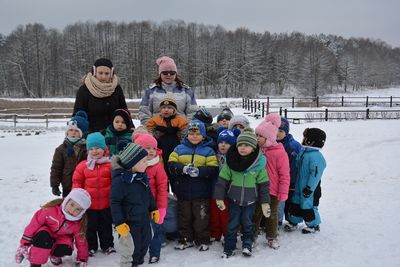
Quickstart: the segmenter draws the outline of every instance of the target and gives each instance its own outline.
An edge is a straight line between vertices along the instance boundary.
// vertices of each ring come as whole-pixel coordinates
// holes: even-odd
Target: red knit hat
[[[134,143],[135,143],[146,149],[147,148],[157,148],[157,141],[151,134],[143,133],[138,133],[134,134]]]
[[[173,71],[177,72],[177,67],[173,59],[169,57],[165,56],[164,56],[157,59],[156,62],[159,67],[159,74],[164,71]]]

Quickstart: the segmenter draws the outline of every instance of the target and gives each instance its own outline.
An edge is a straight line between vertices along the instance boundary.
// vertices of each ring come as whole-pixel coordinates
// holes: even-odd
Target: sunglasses
[[[168,76],[172,76],[176,74],[176,72],[174,71],[162,71],[161,74],[166,76],[170,75]]]

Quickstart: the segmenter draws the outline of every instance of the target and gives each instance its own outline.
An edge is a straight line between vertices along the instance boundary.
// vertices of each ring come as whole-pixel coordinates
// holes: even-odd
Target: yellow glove
[[[152,220],[156,223],[158,223],[160,219],[160,215],[158,210],[153,210],[155,211],[150,212],[150,216]]]
[[[269,218],[271,214],[271,211],[269,203],[265,203],[261,204],[261,206],[263,215],[267,218]]]
[[[226,208],[223,200],[218,200],[217,198],[216,202],[216,206],[217,204],[218,209],[222,211],[226,209],[224,208]]]
[[[120,236],[125,237],[129,234],[130,230],[130,226],[125,223],[123,223],[119,225],[115,227],[115,228],[119,235],[122,235]]]

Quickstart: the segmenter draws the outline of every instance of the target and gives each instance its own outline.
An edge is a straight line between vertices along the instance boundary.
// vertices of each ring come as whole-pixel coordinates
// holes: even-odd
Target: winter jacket
[[[290,180],[290,173],[288,156],[282,144],[278,143],[277,145],[273,146],[266,147],[262,147],[261,150],[264,155],[267,159],[266,167],[269,178],[269,194],[277,197],[279,201],[285,201],[288,197],[289,186]]]
[[[37,211],[32,218],[30,222],[25,228],[22,239],[20,241],[20,245],[28,245],[32,243],[32,239],[35,234],[42,230],[47,231],[55,241],[54,244],[64,244],[68,245],[73,249],[74,240],[77,251],[77,260],[88,261],[88,244],[86,238],[80,234],[80,221],[70,221],[66,220],[64,215],[62,212],[62,208],[59,204],[58,206],[43,208]]]
[[[296,159],[302,148],[301,144],[297,141],[295,140],[291,134],[289,134],[285,136],[285,138],[279,141],[278,142],[282,143],[289,158],[290,174],[290,189],[294,189],[297,171],[296,164]]]
[[[63,143],[56,148],[54,153],[51,167],[50,178],[50,187],[59,187],[60,183],[61,183],[63,190],[70,191],[72,187],[72,177],[76,166],[80,162],[86,159],[87,155],[86,148],[86,144],[83,142],[79,144],[72,146],[66,139]]]
[[[132,142],[132,135],[133,131],[131,129],[127,129],[123,131],[120,132],[116,131],[111,125],[109,126],[108,126],[106,130],[105,137],[106,144],[109,150],[109,154],[110,158],[113,155],[117,154],[117,146],[118,142],[124,140],[128,142]]]
[[[149,178],[149,183],[150,187],[153,197],[156,202],[158,208],[168,208],[168,178],[163,165],[160,161],[153,165],[147,167],[145,171]],[[158,156],[161,160],[161,153],[160,149],[158,152]]]
[[[85,111],[88,115],[89,124],[89,128],[88,133],[93,132],[105,130],[107,126],[111,124],[113,120],[113,112],[117,109],[128,109],[127,106],[122,88],[118,85],[115,89],[114,93],[110,97],[98,98],[92,95],[84,83],[78,90],[76,96],[74,107],[73,117],[77,111],[81,110]]]
[[[111,212],[114,225],[117,226],[123,223],[127,223],[132,227],[139,227],[150,223],[150,217],[149,212],[156,210],[157,208],[148,183],[148,176],[144,173],[133,173],[130,171],[125,170],[114,161],[113,164],[111,194],[110,198],[111,200]],[[129,180],[125,179],[129,176]]]
[[[110,201],[111,179],[111,166],[110,162],[105,163],[101,164],[96,164],[93,170],[88,169],[86,165],[87,160],[84,160],[77,166],[73,175],[73,188],[82,188],[88,191],[91,197],[92,202],[90,208],[94,210],[101,210],[110,207]]]
[[[226,196],[236,203],[241,206],[246,206],[252,204],[258,199],[259,199],[261,203],[269,203],[270,200],[268,192],[269,180],[265,167],[266,163],[266,157],[259,152],[258,155],[254,162],[243,172],[236,171],[229,167],[228,163],[224,164],[221,170],[215,187],[214,196],[215,199],[223,200]]]
[[[211,139],[207,138],[199,144],[195,145],[191,144],[186,136],[182,143],[176,147],[169,157],[168,167],[171,176],[170,178],[173,190],[173,191],[177,196],[178,200],[188,200],[188,201],[200,199],[209,199],[212,195],[212,181],[214,177],[218,175],[218,164],[214,150],[209,146],[212,141]],[[183,173],[184,165],[192,164],[199,169],[199,173],[198,177],[193,177]]]
[[[319,149],[311,147],[306,147],[297,157],[297,175],[295,187],[295,191],[292,197],[292,203],[299,204],[301,209],[312,209],[314,205],[314,193],[320,183],[323,172],[326,167],[326,162],[322,154]],[[313,193],[310,197],[304,197],[303,193],[303,189],[308,186]]]
[[[164,98],[166,93],[169,92],[173,93],[173,95],[176,101],[178,114],[179,113],[187,117],[197,110],[197,105],[194,94],[191,88],[185,86],[181,87],[176,86],[172,88],[168,87],[163,88],[153,84],[150,88],[146,89],[144,96],[142,98],[139,109],[139,113],[138,115],[142,125],[146,125],[148,120],[155,114],[159,113],[160,109],[160,104]]]

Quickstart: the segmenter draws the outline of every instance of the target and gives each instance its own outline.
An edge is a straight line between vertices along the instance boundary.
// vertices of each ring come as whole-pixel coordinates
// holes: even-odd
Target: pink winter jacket
[[[276,196],[279,201],[284,201],[288,198],[288,194],[290,181],[290,172],[289,161],[288,156],[282,144],[278,143],[279,144],[272,146],[268,147],[261,147],[261,150],[267,159],[267,165],[266,167],[269,178],[270,185],[269,190],[270,195]]]
[[[86,238],[80,236],[80,220],[76,221],[70,221],[66,220],[64,214],[62,213],[61,206],[53,206],[55,207],[42,208],[35,213],[29,224],[25,228],[22,239],[20,241],[20,245],[25,245],[30,244],[34,235],[41,230],[47,231],[55,240],[54,245],[59,244],[64,244],[69,245],[73,249],[74,240],[77,250],[77,260],[88,262],[88,244]]]

